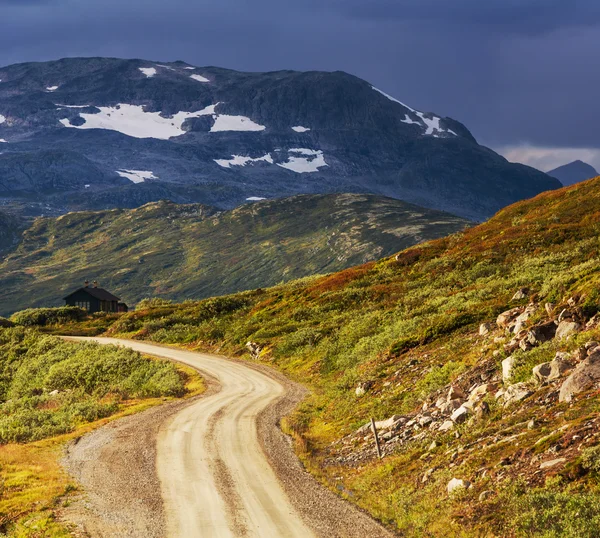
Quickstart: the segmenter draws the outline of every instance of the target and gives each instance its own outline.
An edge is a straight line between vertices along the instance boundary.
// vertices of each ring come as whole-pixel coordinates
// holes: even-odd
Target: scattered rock
[[[580,331],[581,329],[581,325],[574,321],[569,321],[565,320],[560,322],[556,330],[556,338],[561,339],[565,338]]]
[[[429,416],[424,416],[420,418],[418,422],[421,427],[426,427],[430,425],[433,421],[433,419]]]
[[[55,396],[59,394],[61,392],[58,390],[54,390],[49,393],[49,396]]]
[[[532,371],[535,380],[540,383],[545,383],[560,378],[563,373],[571,369],[572,365],[564,360],[562,356],[558,356],[552,361],[535,366]]]
[[[557,330],[557,326],[554,321],[550,321],[533,327],[527,332],[526,338],[527,342],[533,346],[539,345],[554,338]]]
[[[533,393],[525,383],[516,383],[516,384],[508,386],[503,396],[504,402],[504,406],[507,406],[513,403],[523,400],[529,396]]]
[[[546,303],[545,305],[545,309],[548,315],[548,316],[552,317],[554,313],[554,310],[556,305],[553,303]]]
[[[512,328],[511,333],[518,334],[523,328],[525,324],[535,312],[537,309],[537,305],[533,304],[529,304],[525,309],[515,320],[514,326]]]
[[[478,499],[480,503],[491,497],[494,495],[494,492],[490,490],[488,490],[481,492]]]
[[[443,414],[450,414],[452,413],[463,405],[464,400],[460,399],[455,399],[450,401],[443,404],[440,410]]]
[[[363,396],[367,391],[371,389],[374,384],[373,381],[367,381],[365,382],[359,383],[355,390],[355,394],[358,398],[359,397]]]
[[[578,365],[567,379],[562,384],[559,395],[559,401],[564,402],[571,402],[574,396],[595,386],[600,383],[600,351],[592,354]]]
[[[468,408],[463,405],[464,406],[462,406],[456,410],[454,412],[451,416],[451,420],[455,423],[460,423],[458,424],[465,422],[469,415],[470,411]]]
[[[449,482],[447,486],[447,491],[449,495],[451,495],[459,491],[467,489],[471,486],[470,482],[462,479],[452,478]]]
[[[511,300],[512,301],[517,301],[522,300],[528,297],[529,293],[529,288],[525,287],[523,287],[518,290],[513,296]]]
[[[509,381],[512,376],[515,365],[515,361],[514,357],[510,356],[502,361],[502,377],[504,382]]]
[[[491,333],[494,329],[494,324],[489,322],[485,322],[487,323],[482,323],[479,328],[479,335],[481,336],[485,336]]]
[[[487,402],[484,401],[479,404],[475,410],[475,415],[478,420],[480,420],[486,416],[490,414],[490,408]]]
[[[545,469],[550,468],[563,463],[567,461],[566,458],[560,458],[552,460],[551,460],[541,463],[539,468],[541,469]]]
[[[535,429],[537,427],[537,423],[534,417],[528,422],[527,427],[530,431],[531,430]]]
[[[453,400],[464,400],[466,397],[464,393],[460,388],[455,386],[451,386],[448,393],[447,397],[447,401],[449,402]]]
[[[448,420],[443,423],[442,424],[439,429],[440,432],[446,432],[452,430],[454,427],[454,423],[452,420]]]
[[[251,356],[254,360],[258,360],[260,357],[261,353],[263,349],[260,345],[254,342],[250,341],[246,343],[246,347],[249,351]]]
[[[511,309],[500,314],[497,318],[496,323],[499,327],[504,329],[508,328],[512,324],[514,324],[515,319],[524,312],[525,309],[522,307],[518,307]]]

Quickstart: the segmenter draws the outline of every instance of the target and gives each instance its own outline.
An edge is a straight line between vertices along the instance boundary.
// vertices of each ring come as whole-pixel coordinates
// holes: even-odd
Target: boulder
[[[432,417],[428,416],[424,416],[420,418],[418,422],[421,427],[426,427],[430,425],[433,421]]]
[[[449,402],[453,400],[464,400],[466,397],[465,393],[458,387],[454,386],[451,386],[448,393],[447,397],[447,401]]]
[[[374,384],[373,381],[364,381],[366,382],[359,383],[356,388],[355,390],[355,394],[358,398],[359,397],[363,396],[367,391],[371,389]]]
[[[476,407],[475,412],[475,417],[479,420],[490,414],[490,408],[487,402],[483,401]]]
[[[539,467],[541,470],[553,467],[560,464],[567,462],[566,458],[559,458],[557,459],[551,460],[541,463]]]
[[[463,491],[467,489],[471,486],[471,483],[467,480],[452,478],[447,485],[447,491],[449,495],[451,495],[460,491]]]
[[[552,361],[535,366],[532,371],[533,376],[538,383],[545,383],[560,378],[562,374],[572,368],[572,365],[566,361],[559,355]]]
[[[444,423],[443,422],[439,428],[440,433],[441,432],[446,432],[452,430],[454,427],[454,422],[451,420],[446,420]]]
[[[545,303],[545,309],[548,315],[548,316],[552,317],[556,306],[554,303]]]
[[[516,384],[508,386],[503,395],[504,402],[504,406],[507,406],[525,399],[533,393],[525,383],[516,383]]]
[[[580,331],[582,327],[578,322],[565,320],[560,322],[556,330],[556,338],[561,339],[565,338]]]
[[[258,360],[260,357],[261,353],[263,349],[260,345],[254,342],[250,341],[246,343],[246,347],[249,351],[251,356],[254,360]]]
[[[469,415],[470,411],[467,407],[463,405],[452,413],[451,418],[451,420],[455,423],[459,424],[465,422]]]
[[[554,321],[550,321],[533,327],[528,331],[526,335],[526,339],[531,346],[536,346],[547,341],[552,340],[555,336],[557,330],[557,326]]]
[[[516,291],[511,300],[512,301],[517,301],[522,300],[528,297],[529,293],[529,289],[525,287],[522,288],[520,288],[517,292]]]
[[[523,328],[526,323],[531,317],[537,309],[537,305],[532,304],[527,306],[523,312],[518,316],[514,319],[514,325],[511,330],[514,334],[518,334]]]
[[[600,385],[600,351],[591,355],[577,366],[571,374],[562,384],[559,395],[559,401],[564,402],[570,402],[575,395]]]
[[[470,405],[476,403],[485,397],[489,393],[493,391],[497,387],[491,384],[484,384],[474,388],[470,393],[467,401]]]
[[[512,376],[515,365],[515,361],[514,357],[510,356],[502,361],[502,377],[505,382],[510,380]]]
[[[519,315],[523,313],[525,309],[522,307],[518,307],[511,309],[502,313],[497,317],[496,324],[501,328],[505,329],[509,327]]]
[[[452,413],[463,405],[464,400],[460,399],[454,399],[444,404],[440,409],[440,411],[444,414],[448,414]]]
[[[494,324],[489,322],[484,323],[480,324],[479,329],[479,335],[481,336],[485,336],[491,333],[494,329]]]
[[[377,429],[380,431],[395,429],[406,421],[405,417],[398,415],[394,415],[386,420],[381,421],[377,421],[375,424]]]

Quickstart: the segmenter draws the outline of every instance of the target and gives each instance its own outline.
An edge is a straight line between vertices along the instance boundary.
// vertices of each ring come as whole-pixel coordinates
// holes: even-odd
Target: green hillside
[[[599,178],[572,187],[547,193],[506,208],[488,222],[452,236],[409,248],[395,256],[326,276],[311,277],[270,288],[199,302],[149,308],[121,316],[108,333],[243,356],[278,368],[311,388],[312,395],[283,426],[292,434],[305,465],[329,486],[407,536],[496,536],[590,537],[600,536],[600,326],[600,182]],[[385,458],[377,460],[372,434],[363,426],[372,415],[380,424]]]
[[[317,273],[327,273],[385,256],[418,242],[447,235],[468,226],[468,221],[441,212],[420,208],[397,200],[367,195],[335,194],[331,195],[308,195],[244,205],[232,211],[222,212],[200,205],[178,205],[168,202],[151,203],[138,209],[72,213],[56,218],[40,218],[26,231],[18,248],[0,262],[0,316],[28,307],[60,305],[62,297],[85,280],[95,280],[130,304],[150,296],[179,300],[194,299],[272,285],[285,281]]]

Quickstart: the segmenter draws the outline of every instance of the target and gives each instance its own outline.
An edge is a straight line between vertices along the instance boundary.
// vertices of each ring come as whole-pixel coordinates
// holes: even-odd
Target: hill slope
[[[532,168],[510,163],[486,147],[479,146],[467,128],[453,119],[420,112],[375,89],[368,82],[342,72],[302,72],[244,73],[213,67],[195,67],[180,61],[166,64],[148,61],[101,58],[76,58],[44,63],[27,63],[0,68],[0,198],[26,201],[41,214],[60,214],[69,210],[133,207],[161,199],[232,208],[253,197],[276,198],[300,193],[363,192],[385,195],[481,221],[505,205],[560,186],[559,182]]]
[[[568,186],[596,177],[600,174],[590,165],[579,160],[578,160],[559,167],[548,172],[549,175],[558,179],[563,185]]]
[[[96,280],[131,304],[149,295],[181,300],[203,297],[269,285],[317,273],[326,273],[387,255],[409,245],[450,234],[467,226],[469,221],[443,213],[414,206],[397,200],[366,195],[302,195],[286,199],[248,204],[224,213],[201,205],[178,205],[166,202],[153,203],[134,210],[117,210],[68,214],[58,218],[39,219],[26,231],[19,248],[0,263],[0,315],[31,306],[48,306],[60,304],[66,293],[86,280]]]
[[[407,536],[521,536],[594,537],[600,535],[600,368],[600,177],[508,207],[486,223],[450,237],[410,248],[395,256],[327,276],[311,278],[272,288],[194,303],[159,307],[127,314],[113,325],[108,333],[241,355],[272,365],[310,386],[313,394],[284,426],[293,435],[307,468],[344,495]],[[378,460],[366,420],[376,417],[382,437],[384,460]]]

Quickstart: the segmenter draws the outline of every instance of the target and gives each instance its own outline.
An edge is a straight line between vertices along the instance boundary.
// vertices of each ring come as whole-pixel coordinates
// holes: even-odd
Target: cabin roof
[[[107,301],[120,301],[120,299],[106,290],[102,288],[86,287],[82,287],[68,295],[62,300],[66,300],[75,294],[82,291],[97,299]]]

